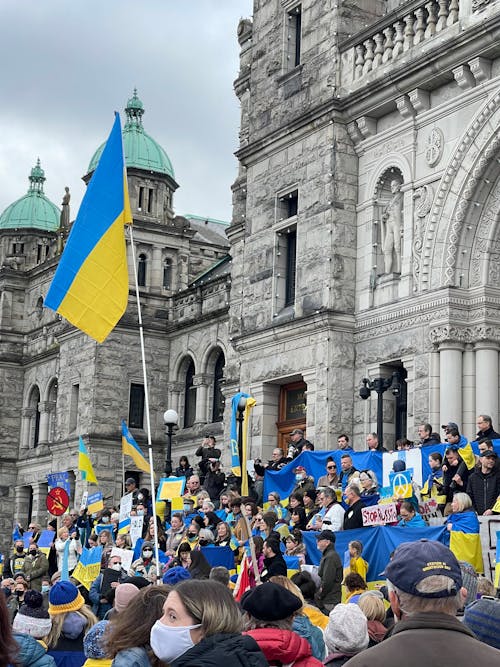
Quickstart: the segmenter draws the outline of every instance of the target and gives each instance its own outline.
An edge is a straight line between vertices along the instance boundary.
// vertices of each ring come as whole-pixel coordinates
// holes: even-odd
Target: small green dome
[[[29,178],[30,184],[28,193],[7,207],[0,217],[0,229],[24,229],[33,228],[53,232],[58,230],[60,223],[60,210],[43,193],[43,184],[45,180],[45,175],[38,158],[36,166],[31,171]]]
[[[169,175],[174,180],[175,176],[172,164],[166,152],[157,142],[144,131],[142,120],[144,109],[142,101],[138,97],[135,89],[133,95],[128,101],[125,110],[127,119],[122,132],[126,166]],[[94,154],[89,164],[87,173],[94,171],[97,165],[105,145],[104,142]]]

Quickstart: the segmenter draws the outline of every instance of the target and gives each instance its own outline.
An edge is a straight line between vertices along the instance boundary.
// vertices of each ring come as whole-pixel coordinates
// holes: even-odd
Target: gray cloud
[[[145,106],[144,124],[146,131],[165,148],[173,164],[179,188],[174,201],[177,213],[192,213],[230,220],[231,210],[230,186],[236,175],[237,166],[233,153],[237,146],[239,106],[231,85],[238,72],[238,46],[236,32],[239,17],[252,15],[252,0],[69,0],[22,1],[2,4],[0,11],[0,53],[2,61],[2,104],[0,108],[1,141],[0,146],[0,210],[25,193],[29,171],[39,155],[47,178],[45,193],[59,206],[65,184],[69,185],[72,193],[72,214],[75,214],[85,188],[81,179],[95,150],[107,136],[112,124],[114,109],[122,111],[135,86]]]

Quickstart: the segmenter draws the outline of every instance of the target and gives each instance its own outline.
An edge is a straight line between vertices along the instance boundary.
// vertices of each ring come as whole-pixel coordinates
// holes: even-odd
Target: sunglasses
[[[328,470],[332,469],[336,469],[336,466],[332,465],[328,465],[327,468]]]

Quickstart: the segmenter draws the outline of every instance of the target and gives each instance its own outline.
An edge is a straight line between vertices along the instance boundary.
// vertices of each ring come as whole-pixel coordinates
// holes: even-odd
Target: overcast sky
[[[190,213],[228,220],[231,215],[231,184],[236,176],[237,162],[232,153],[236,150],[239,121],[239,104],[231,86],[238,72],[239,45],[235,36],[239,18],[251,16],[253,0],[42,0],[2,1],[0,7],[0,51],[2,66],[0,116],[0,211],[27,191],[29,172],[39,156],[46,175],[45,194],[60,207],[64,186],[69,185],[72,195],[71,216],[75,216],[84,191],[82,179],[94,152],[111,130],[114,109],[122,111],[135,86],[145,108],[144,129],[164,147],[172,162],[179,188],[174,198],[176,214]]]

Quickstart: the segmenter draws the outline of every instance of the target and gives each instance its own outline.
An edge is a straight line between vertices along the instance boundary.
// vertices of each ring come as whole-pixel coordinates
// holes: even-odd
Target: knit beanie
[[[73,611],[78,611],[85,603],[85,601],[75,585],[69,581],[57,581],[52,587],[49,593],[49,614],[53,616]]]
[[[192,578],[190,572],[185,568],[181,566],[175,566],[166,571],[163,577],[163,583],[166,584],[174,585],[183,580],[190,579]]]
[[[33,590],[29,590],[25,592],[24,601],[20,606],[18,612],[13,621],[13,629],[17,632],[29,635],[37,639],[41,639],[50,633],[52,621],[48,613],[43,607],[43,596],[37,591]]]
[[[357,653],[367,648],[369,642],[369,638],[367,626],[367,619],[357,604],[337,604],[329,615],[329,622],[324,632],[325,641],[328,649],[332,652],[340,652],[350,654]]]
[[[464,623],[474,634],[479,640],[497,649],[500,649],[500,600],[488,596],[484,596],[465,607],[464,614]]]
[[[104,644],[102,640],[105,631],[109,623],[109,620],[101,620],[92,627],[84,637],[83,644],[84,653],[87,658],[98,659],[102,659],[106,657],[106,653],[104,649]]]
[[[114,609],[119,613],[123,611],[127,607],[129,603],[139,592],[139,588],[130,583],[123,583],[116,587],[115,590]]]
[[[467,591],[467,595],[464,605],[465,607],[476,599],[478,586],[478,575],[472,564],[465,561],[459,561],[460,568],[462,574],[463,586]]]

